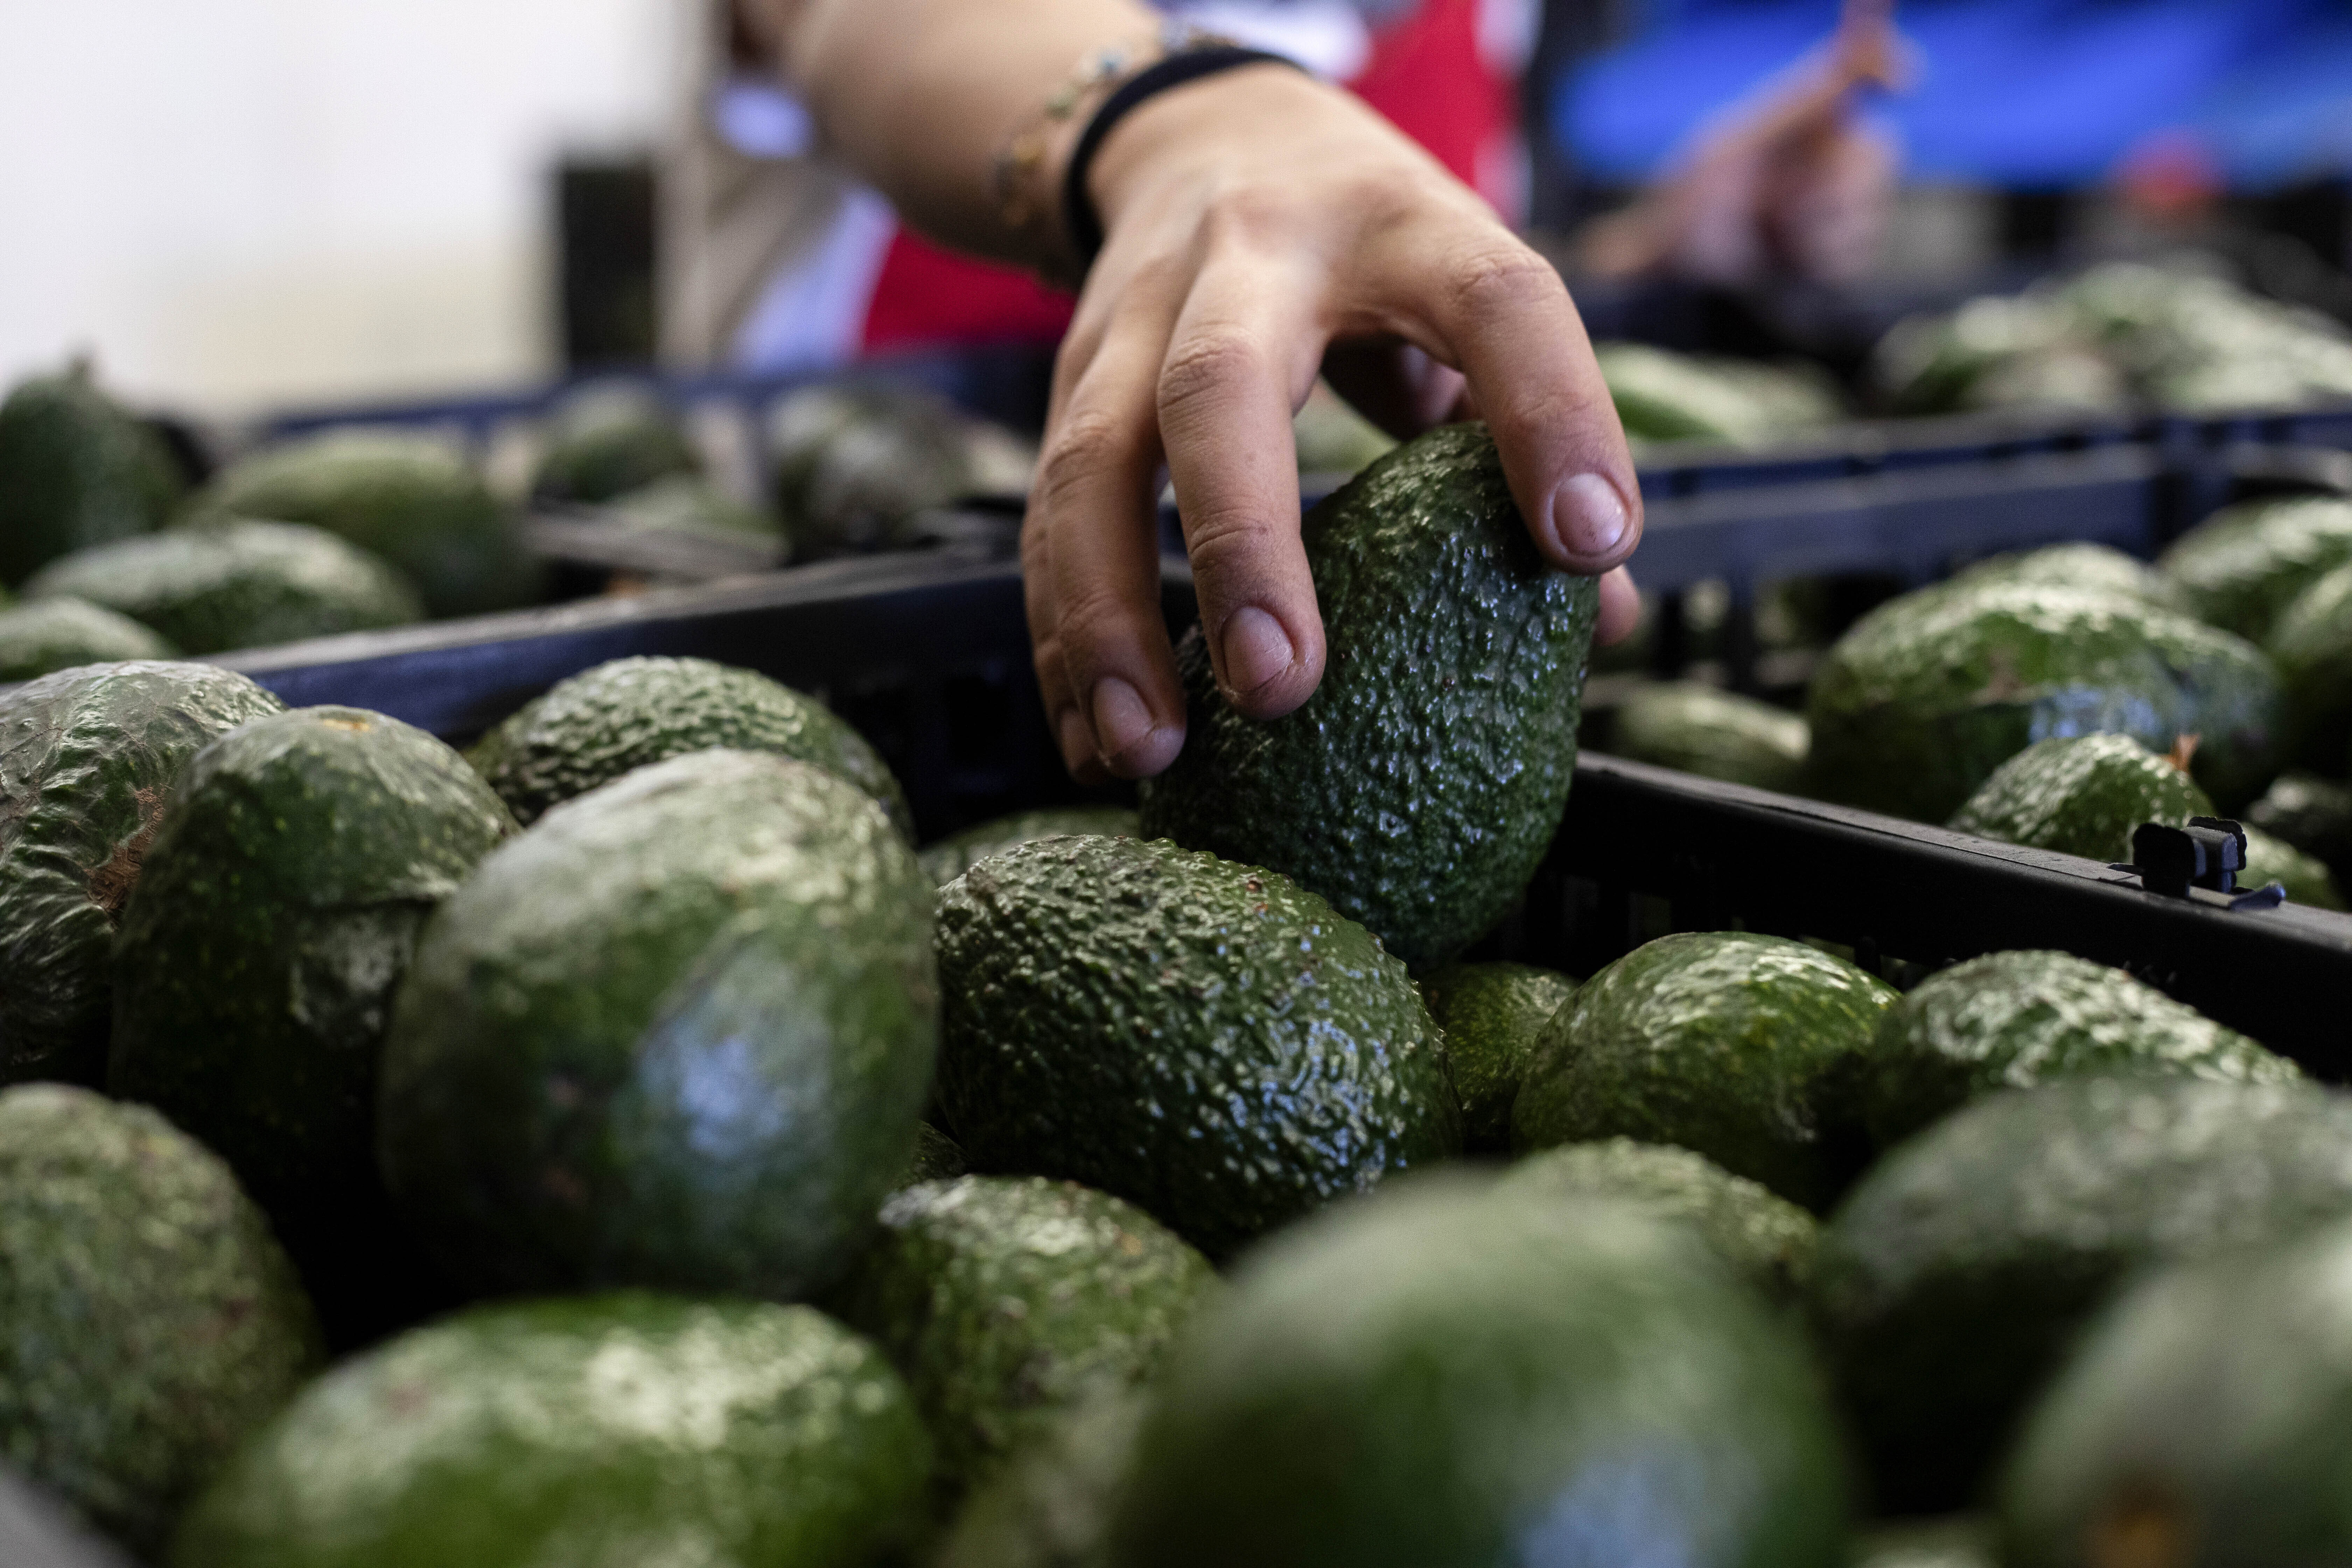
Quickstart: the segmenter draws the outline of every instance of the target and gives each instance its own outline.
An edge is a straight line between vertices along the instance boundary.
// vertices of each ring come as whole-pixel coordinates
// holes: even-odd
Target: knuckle
[[[1445,287],[1456,306],[1465,316],[1475,317],[1500,310],[1516,309],[1565,296],[1565,287],[1553,267],[1532,250],[1516,242],[1477,247],[1449,263]]]
[[[1135,440],[1118,419],[1099,408],[1074,411],[1064,417],[1048,440],[1039,460],[1035,483],[1037,508],[1049,512],[1071,501],[1086,487],[1116,471],[1132,457]],[[1024,526],[1024,538],[1032,531]]]
[[[1213,326],[1196,331],[1171,350],[1162,368],[1159,384],[1159,405],[1163,420],[1186,416],[1192,410],[1230,395],[1232,388],[1266,372],[1264,352],[1248,332],[1234,326]]]

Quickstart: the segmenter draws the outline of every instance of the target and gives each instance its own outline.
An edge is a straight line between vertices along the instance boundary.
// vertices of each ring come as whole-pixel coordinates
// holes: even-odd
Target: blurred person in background
[[[1623,563],[1641,535],[1639,489],[1621,428],[1563,281],[1509,226],[1522,203],[1516,79],[1541,22],[1533,0],[1221,0],[1169,8],[1174,16],[1285,58],[1251,62],[1132,0],[719,0],[708,13],[700,69],[666,184],[664,336],[672,360],[754,369],[814,368],[888,347],[1021,340],[1059,343],[1047,429],[1022,542],[1030,620],[1044,696],[1067,763],[1080,777],[1149,776],[1172,762],[1184,738],[1184,703],[1158,606],[1156,499],[1163,466],[1176,490],[1218,684],[1241,712],[1273,719],[1304,702],[1321,678],[1324,638],[1303,549],[1288,420],[1320,371],[1367,415],[1402,436],[1462,413],[1486,417],[1536,543],[1556,568],[1602,576],[1601,640],[1629,632],[1639,612]],[[1893,157],[1852,113],[1856,90],[1893,81],[1895,44],[1884,1],[1853,0],[1837,38],[1704,132],[1665,181],[1587,234],[1579,253],[1598,272],[1681,270],[1717,281],[1850,274],[1865,263],[1893,183]],[[1136,81],[1152,86],[1090,151],[1074,210],[1063,179],[1097,110]],[[1178,79],[1162,64],[1214,54],[1213,69]]]

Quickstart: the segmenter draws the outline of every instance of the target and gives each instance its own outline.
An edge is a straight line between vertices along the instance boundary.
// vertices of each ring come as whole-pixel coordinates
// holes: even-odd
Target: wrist
[[[1343,96],[1299,69],[1282,64],[1263,61],[1180,85],[1133,109],[1102,140],[1087,172],[1087,188],[1106,235],[1116,231],[1124,215],[1151,202],[1179,183],[1210,174],[1239,143],[1280,140],[1287,129],[1349,102]],[[1064,164],[1076,149],[1076,132],[1059,152]]]

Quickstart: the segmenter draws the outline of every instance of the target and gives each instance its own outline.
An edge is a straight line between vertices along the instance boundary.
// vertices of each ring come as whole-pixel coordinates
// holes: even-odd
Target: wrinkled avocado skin
[[[2079,1328],[2119,1283],[2140,1269],[2264,1241],[2352,1213],[2352,1100],[2303,1083],[2220,1083],[2199,1079],[2086,1078],[1990,1097],[1946,1117],[1881,1160],[1848,1196],[1825,1231],[1815,1269],[1814,1312],[1865,1455],[1876,1471],[1875,1500],[1888,1512],[1930,1511],[1970,1502],[2027,1403],[2060,1363]]]
[[[171,1568],[643,1568],[668,1564],[866,1568],[898,1561],[919,1531],[929,1446],[908,1390],[875,1348],[808,1307],[619,1294],[485,1306],[411,1333],[334,1370],[248,1446],[190,1514],[176,1541]]]
[[[1140,790],[1144,833],[1281,872],[1365,926],[1415,969],[1444,961],[1486,932],[1518,898],[1549,843],[1568,797],[1596,597],[1594,580],[1548,570],[1528,536],[1486,426],[1466,424],[1436,430],[1380,459],[1307,515],[1303,538],[1327,636],[1326,670],[1314,696],[1287,717],[1264,722],[1242,717],[1218,694],[1205,641],[1196,629],[1180,643],[1177,664],[1191,701],[1188,737],[1176,763]]]
[[[1404,968],[1362,929],[1278,875],[1153,840],[1066,837],[1031,842],[982,863],[940,892],[939,954],[943,1001],[940,1094],[949,1121],[976,1171],[1065,1176],[1129,1199],[1214,1257],[1383,1176],[1458,1153],[1461,1115],[1438,1034]]]
[[[2202,737],[2194,765],[2200,784],[2226,806],[2252,796],[2270,774],[2282,734],[2278,678],[2259,649],[2227,633],[2114,595],[2042,585],[1953,583],[1927,588],[1890,602],[1865,616],[1835,645],[1814,676],[1809,697],[1811,786],[1822,797],[1922,821],[1946,821],[2000,763],[2040,740],[2105,731],[2127,734],[2155,752],[2168,752],[2183,732]]]
[[[937,883],[944,886],[983,859],[1034,839],[1065,835],[1140,837],[1138,815],[1133,809],[1113,806],[1069,806],[1019,813],[982,823],[926,847],[920,853],[923,863]]]
[[[1951,828],[2008,842],[2114,863],[2132,860],[2132,833],[2145,822],[2181,826],[2192,816],[2213,815],[2213,803],[2189,776],[2126,735],[2100,734],[2044,740],[2003,763],[1950,820]]]
[[[295,1272],[224,1163],[153,1112],[65,1086],[26,1085],[0,1093],[0,1451],[22,1474],[54,1492],[144,1557],[160,1549],[180,1508],[247,1436],[276,1413],[321,1361],[317,1326]]]
[[[378,1155],[397,1210],[454,1279],[484,1290],[637,1284],[794,1299],[836,1277],[911,1155],[936,1045],[929,882],[882,812],[851,784],[806,764],[759,753],[714,752],[673,758],[560,807],[490,856],[427,922],[394,1005],[379,1083]]]
[[[17,584],[46,562],[78,550],[151,531],[163,523],[181,498],[184,484],[160,438],[99,391],[85,374],[78,370],[25,381],[0,405],[0,583]]]
[[[95,1084],[104,1072],[110,1016],[109,970],[114,933],[163,809],[183,768],[203,744],[240,723],[284,710],[278,700],[241,675],[197,663],[131,662],[78,668],[43,678],[0,697],[0,967],[9,977],[0,993],[0,1082],[50,1078]]]
[[[2295,1065],[2120,971],[2063,952],[2014,950],[1973,959],[1927,978],[1884,1015],[1860,1080],[1860,1110],[1874,1143],[1885,1149],[1985,1093],[2093,1074],[2147,1073],[2241,1082],[2278,1082],[2300,1077]]]
[[[23,681],[83,665],[136,660],[167,660],[178,651],[148,627],[113,611],[75,598],[52,598],[0,609],[0,681]]]
[[[1802,718],[1752,699],[1694,684],[1672,683],[1643,689],[1625,702],[1615,714],[1607,749],[1612,754],[1752,787],[1793,794],[1804,788],[1809,736]]]
[[[1596,973],[1546,1028],[1523,1080],[1513,1115],[1513,1146],[1523,1152],[1616,1136],[1688,1148],[1801,1205],[1819,1210],[1834,1198],[1841,1173],[1824,1139],[1836,1131],[1839,1087],[1896,993],[1851,963],[1793,941],[1749,932],[1675,934],[1651,942]]]
[[[1465,1151],[1499,1153],[1508,1150],[1510,1112],[1525,1064],[1544,1027],[1575,993],[1575,981],[1556,972],[1515,963],[1450,963],[1428,974],[1420,982],[1431,1016],[1444,1032],[1449,1068],[1463,1106]]]
[[[842,1321],[876,1340],[907,1378],[935,1438],[938,1491],[947,1500],[1049,1433],[1055,1422],[1090,1394],[1146,1384],[1156,1374],[1178,1332],[1218,1281],[1205,1258],[1132,1205],[1076,1184],[1033,1177],[969,1177],[913,1186],[894,1195],[879,1213],[880,1234],[824,1303]]]
[[[477,745],[471,760],[526,826],[552,806],[644,766],[692,752],[716,748],[770,752],[800,760],[844,778],[879,802],[909,839],[913,831],[902,791],[887,765],[862,736],[813,699],[751,671],[701,659],[645,657],[611,660],[561,683],[509,718]]]
[[[431,1297],[385,1200],[373,1154],[376,1070],[392,1000],[425,920],[514,827],[510,816],[457,754],[433,736],[378,714],[331,706],[278,714],[247,724],[196,753],[163,813],[117,941],[109,1092],[153,1106],[228,1161],[294,1256],[339,1341],[348,1343],[396,1325]]]
[[[2158,565],[2180,591],[2191,614],[2259,644],[2266,640],[2277,618],[2303,590],[2337,565],[2352,561],[2352,503],[2339,499],[2300,497],[2248,501],[2221,510],[2169,546]]]

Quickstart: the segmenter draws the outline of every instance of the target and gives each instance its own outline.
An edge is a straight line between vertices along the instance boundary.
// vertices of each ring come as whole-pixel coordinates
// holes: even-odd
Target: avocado
[[[1884,1014],[1857,1078],[1856,1099],[1873,1143],[1886,1149],[1986,1093],[2088,1075],[2167,1074],[2231,1082],[2281,1082],[2301,1076],[2294,1064],[2125,973],[2065,952],[2014,950],[1977,957],[1930,976]]]
[[[2013,1568],[2057,1568],[2114,1563],[2234,1565],[2334,1563],[2352,1557],[2352,1523],[2343,1508],[2347,1457],[2345,1417],[2352,1385],[2352,1227],[2336,1226],[2263,1254],[2172,1271],[2146,1283],[2101,1317],[2032,1415],[2000,1485],[2002,1561]]]
[[[775,546],[780,564],[782,559],[782,539],[775,520],[734,500],[709,480],[696,475],[678,475],[656,480],[614,498],[604,506],[604,516],[629,528],[655,531],[680,532]]]
[[[2249,830],[2258,829],[2325,863],[2339,878],[2352,863],[2352,786],[2299,770],[2281,774],[2244,814],[2243,824]]]
[[[269,1216],[317,1298],[333,1338],[348,1344],[400,1324],[436,1302],[383,1194],[373,1159],[374,1098],[387,1013],[425,919],[515,826],[504,807],[454,751],[426,733],[376,713],[329,706],[277,714],[246,724],[197,752],[162,813],[116,942],[109,1091],[153,1106],[226,1158]]]
[[[484,1306],[413,1332],[336,1368],[245,1447],[191,1510],[173,1546],[171,1568],[636,1568],[772,1564],[785,1568],[863,1568],[900,1560],[919,1534],[929,1446],[907,1388],[875,1348],[807,1307],[619,1294]]]
[[[1601,1200],[1623,1203],[1661,1219],[1689,1225],[1731,1270],[1777,1304],[1801,1302],[1808,1284],[1820,1227],[1812,1215],[1687,1150],[1619,1138],[1547,1150],[1517,1163],[1500,1181],[1497,1191],[1583,1205]]]
[[[1510,1110],[1527,1062],[1545,1026],[1575,993],[1576,981],[1554,971],[1510,963],[1456,963],[1432,972],[1421,981],[1425,1005],[1443,1034],[1450,1073],[1463,1109],[1465,1149],[1473,1152],[1503,1152],[1509,1148]]]
[[[666,478],[696,473],[701,461],[680,422],[661,397],[646,387],[628,383],[601,383],[579,388],[559,402],[551,416],[544,447],[530,486],[533,500],[593,504],[610,501]]]
[[[838,777],[785,757],[703,751],[644,768],[557,809],[490,855],[426,922],[394,1004],[380,1072],[378,1154],[395,1207],[452,1279],[482,1289],[527,1290],[634,1283],[792,1299],[822,1288],[844,1268],[912,1153],[936,1047],[930,884],[878,806]]]
[[[249,720],[284,710],[281,702],[240,674],[201,664],[135,661],[69,668],[0,694],[0,958],[10,979],[0,990],[0,1082],[52,1078],[95,1084],[103,1073],[110,1024],[109,966],[116,929],[166,802],[184,766],[205,742]]]
[[[769,445],[774,500],[795,559],[813,560],[890,548],[904,525],[919,512],[950,503],[971,489],[975,476],[971,434],[962,416],[944,402],[929,395],[880,387],[821,387],[800,391],[782,400],[770,417]]]
[[[1292,420],[1296,461],[1300,473],[1353,475],[1396,446],[1396,439],[1364,417],[1319,379]]]
[[[803,761],[844,779],[879,803],[910,842],[913,828],[902,791],[887,765],[861,736],[816,700],[757,673],[696,658],[638,657],[608,661],[559,683],[485,736],[470,755],[477,768],[526,826],[560,802],[574,798],[638,768],[697,751],[717,748],[771,753]]]
[[[1050,1432],[1055,1420],[1097,1390],[1147,1385],[1159,1372],[1177,1333],[1208,1298],[1217,1279],[1206,1258],[1134,1205],[1075,1184],[1035,1177],[967,1177],[918,1184],[894,1194],[879,1212],[880,1233],[825,1301],[839,1319],[877,1342],[908,1381],[934,1439],[936,1490],[948,1500]]]
[[[1053,1425],[971,1493],[961,1506],[935,1559],[936,1568],[1109,1568],[1108,1533],[1141,1425],[1150,1406],[1147,1394],[1128,1388],[1109,1386],[1054,1418]]]
[[[2284,686],[2290,755],[2305,766],[2340,775],[2347,763],[2347,737],[2352,737],[2352,563],[2324,574],[2289,605],[2276,622],[2266,647],[2277,665]]]
[[[1854,1568],[2003,1568],[1995,1548],[1996,1522],[1986,1515],[1970,1513],[1922,1521],[1909,1521],[1883,1525],[1864,1532],[1853,1556]]]
[[[2033,405],[2116,406],[2127,401],[2119,375],[2085,366],[2066,312],[2043,295],[1974,298],[1952,312],[1908,316],[1883,335],[1873,354],[1870,378],[1895,414],[1922,416],[2025,403]]]
[[[1949,822],[1954,830],[2114,864],[2133,860],[2132,836],[2137,827],[2149,821],[2181,826],[2194,816],[2211,816],[2216,809],[2205,792],[2172,762],[2152,753],[2128,735],[2105,733],[2042,740],[1999,765]]]
[[[1794,793],[1803,789],[1810,737],[1803,718],[1761,701],[1696,683],[1678,682],[1642,686],[1616,710],[1607,748],[1611,754],[1760,789]]]
[[[2226,1082],[2186,1078],[2083,1078],[1989,1097],[1938,1121],[1874,1165],[1831,1220],[1815,1264],[1814,1313],[1864,1446],[1877,1471],[1879,1504],[1896,1512],[1951,1507],[1970,1501],[2021,1413],[2055,1368],[2082,1324],[2126,1278],[2151,1265],[2204,1258],[2352,1214],[2352,1100],[2307,1084]]]
[[[2287,900],[2326,910],[2343,910],[2347,905],[2327,865],[2255,826],[2241,825],[2245,842],[2246,868],[2237,879],[2242,887],[2258,888],[2273,881],[2280,884]]]
[[[387,564],[323,530],[302,525],[230,520],[90,548],[52,562],[23,585],[28,600],[67,595],[105,606],[151,627],[185,653],[207,654],[409,624],[424,617],[415,589]]]
[[[127,661],[170,659],[179,651],[151,629],[126,616],[80,599],[60,596],[0,609],[0,681],[22,681],[82,665]]]
[[[2259,644],[2266,641],[2278,617],[2302,591],[2335,567],[2352,563],[2352,499],[2302,496],[2252,500],[2221,509],[2173,543],[2159,559],[2158,569],[2176,584],[2189,610],[2198,617]]]
[[[2110,546],[2089,542],[2068,542],[1990,557],[1958,573],[1952,581],[1973,585],[2016,584],[2053,586],[2084,592],[2105,592],[2129,600],[2147,603],[2186,614],[2192,610],[2183,588],[2155,567]]]
[[[458,449],[436,437],[401,432],[345,428],[298,438],[241,458],[221,472],[193,503],[192,519],[244,518],[317,526],[374,555],[403,574],[416,589],[427,612],[436,617],[468,616],[530,604],[539,594],[541,570],[525,548],[518,524]]]
[[[1837,1087],[1869,1045],[1881,1015],[1897,995],[1890,987],[1845,961],[1795,941],[1743,931],[1671,934],[1643,945],[1595,973],[1545,1029],[1526,1073],[1512,1115],[1513,1147],[1524,1152],[1618,1136],[1688,1148],[1798,1204],[1819,1211],[1835,1196],[1839,1185]]]
[[[0,1092],[0,1454],[142,1557],[160,1548],[183,1505],[244,1437],[275,1414],[321,1361],[316,1325],[300,1284],[263,1219],[222,1162],[152,1112],[66,1086],[27,1085]]]
[[[1461,1150],[1460,1111],[1438,1033],[1404,968],[1365,931],[1279,875],[1151,839],[1060,837],[1031,842],[983,861],[939,892],[939,963],[942,999],[939,1100],[975,1171],[1068,1177],[1129,1200],[1214,1258],[1387,1174],[1451,1157]]]
[[[1432,1176],[1318,1216],[1256,1251],[1181,1342],[1141,1434],[1112,1529],[1113,1559],[1126,1568],[1425,1568],[1432,1564],[1628,1564],[1823,1568],[1845,1561],[1846,1502],[1841,1446],[1798,1330],[1753,1297],[1687,1230],[1604,1202],[1587,1208],[1496,1193],[1472,1178]]]
[[[86,364],[78,363],[63,373],[20,382],[0,404],[0,582],[14,586],[49,560],[81,549],[148,531],[162,525],[181,499],[184,483],[162,438],[97,388]]]
[[[919,856],[925,868],[940,886],[953,880],[982,860],[1024,843],[1045,837],[1068,835],[1140,837],[1138,813],[1129,808],[1111,806],[1065,806],[1018,813],[978,824],[926,847]]]
[[[959,1144],[927,1121],[918,1124],[914,1152],[897,1187],[903,1189],[919,1183],[948,1180],[966,1174],[968,1166]]]
[[[1549,571],[1527,534],[1486,426],[1458,425],[1431,432],[1379,460],[1306,515],[1303,539],[1327,635],[1326,671],[1313,697],[1287,717],[1263,722],[1240,716],[1217,692],[1205,641],[1197,628],[1181,639],[1176,660],[1189,697],[1189,734],[1175,764],[1140,787],[1143,833],[1280,872],[1378,935],[1390,951],[1417,969],[1443,962],[1487,931],[1518,899],[1549,846],[1568,797],[1596,597],[1594,580]]]
[[[1759,447],[1777,437],[1829,424],[1841,416],[1835,398],[1805,376],[1755,362],[1704,359],[1643,344],[1614,342],[1595,345],[1594,353],[1627,436],[1636,440],[1661,441],[1693,439]]]
[[[2282,717],[2278,678],[2261,651],[2233,636],[2156,607],[2103,594],[2047,585],[1949,583],[1904,595],[1865,616],[1839,640],[1816,668],[1808,695],[1812,791],[1824,798],[1926,822],[1947,821],[2003,762],[2039,740],[2107,731],[2127,734],[2156,751],[2168,750],[2181,733],[2201,736],[2194,765],[2199,783],[2227,807],[2256,794],[2273,770]]]

